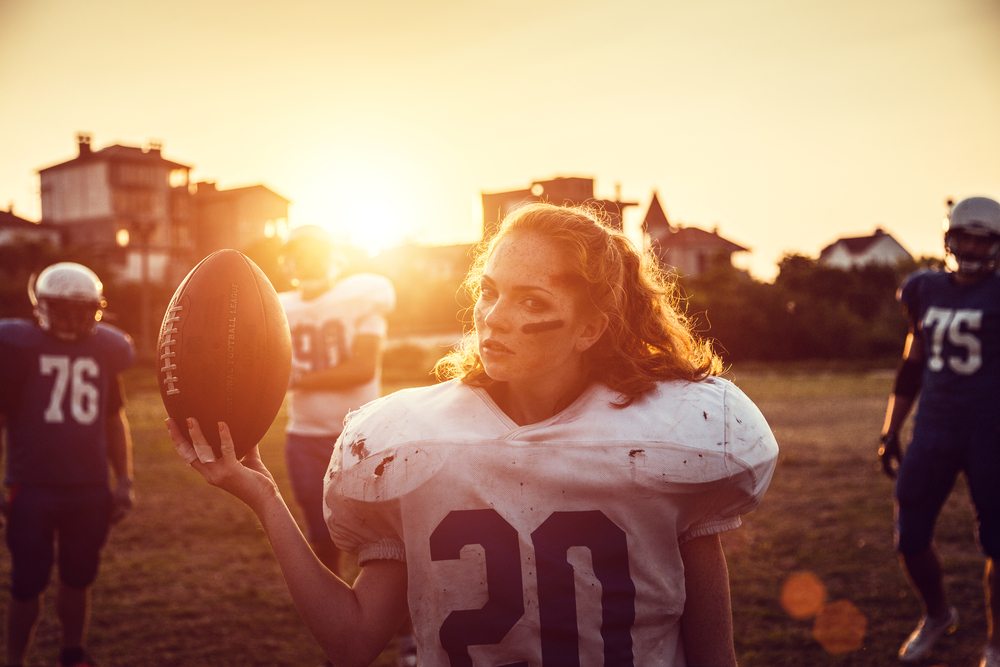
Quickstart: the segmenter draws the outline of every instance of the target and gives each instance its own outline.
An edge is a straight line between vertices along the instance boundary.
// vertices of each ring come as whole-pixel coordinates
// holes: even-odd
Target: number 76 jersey
[[[358,553],[361,564],[374,559],[406,560],[409,606],[423,666],[685,665],[680,625],[685,599],[684,570],[678,545],[687,540],[736,528],[742,514],[756,508],[773,474],[778,447],[762,415],[743,393],[726,380],[711,378],[699,383],[669,382],[624,409],[610,407],[618,397],[602,384],[591,385],[571,406],[547,421],[520,427],[505,415],[484,390],[453,382],[395,393],[351,413],[327,474],[325,512],[332,536],[341,548]]]
[[[121,404],[109,404],[112,396],[120,402],[121,396],[115,386],[116,376],[131,366],[135,359],[134,344],[125,333],[107,324],[98,323],[92,336],[78,342],[62,341],[30,321],[17,319],[0,319],[0,413],[6,413],[7,451],[5,483],[46,486],[92,484],[108,484],[105,422]]]

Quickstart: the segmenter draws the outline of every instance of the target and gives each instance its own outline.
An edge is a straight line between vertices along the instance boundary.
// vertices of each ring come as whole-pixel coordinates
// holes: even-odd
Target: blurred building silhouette
[[[847,270],[871,265],[890,266],[913,260],[912,255],[889,234],[878,227],[871,236],[841,238],[822,249],[817,260],[819,264]]]
[[[526,189],[495,193],[481,193],[484,223],[483,238],[488,239],[494,235],[501,221],[511,212],[527,203],[538,202],[546,202],[562,206],[572,206],[587,205],[603,210],[611,222],[620,232],[623,227],[623,213],[627,207],[638,206],[637,202],[623,202],[617,192],[614,200],[596,199],[594,195],[594,179],[578,177],[558,177],[550,180],[535,181]]]
[[[159,142],[152,142],[145,148],[114,145],[96,151],[92,147],[90,134],[80,133],[77,137],[78,157],[39,170],[42,223],[59,229],[64,247],[86,248],[117,268],[121,277],[139,280],[144,266],[153,281],[173,280],[177,259],[193,251],[193,221],[187,184],[191,166],[164,159]]]
[[[654,190],[650,205],[642,223],[642,230],[649,240],[650,246],[663,266],[671,268],[678,275],[688,277],[696,277],[723,262],[745,271],[749,261],[749,249],[719,236],[717,227],[711,233],[696,227],[675,225],[669,221],[659,201],[657,194]]]
[[[26,248],[35,247],[42,248],[46,247],[57,248],[61,245],[61,236],[59,230],[49,225],[45,225],[22,218],[14,214],[12,209],[5,211],[0,209],[0,247],[9,247]]]
[[[41,189],[42,226],[58,230],[62,247],[87,249],[115,268],[119,278],[126,281],[177,284],[194,264],[209,253],[222,248],[244,249],[259,239],[284,233],[287,228],[288,200],[260,185],[224,190],[217,189],[214,183],[190,184],[191,166],[163,158],[161,143],[151,141],[147,147],[113,145],[94,151],[89,133],[77,134],[78,155],[73,159],[38,170]]]
[[[390,328],[394,335],[448,331],[461,331],[461,316],[473,304],[461,286],[471,266],[474,244],[459,244],[443,246],[421,246],[410,244],[382,251],[369,266],[360,266],[361,270],[371,270],[386,276],[395,284],[397,295],[397,307],[389,317]]]
[[[219,190],[214,182],[200,182],[195,185],[193,195],[196,224],[195,244],[199,256],[203,257],[218,249],[229,248],[244,250],[263,238],[286,237],[288,230],[288,200],[262,185],[257,185]]]
[[[749,261],[749,249],[721,237],[717,229],[710,232],[694,227],[675,226],[669,222],[657,196],[655,192],[642,224],[642,230],[662,264],[685,276],[698,276],[719,262],[724,261],[745,271]],[[594,179],[581,177],[558,177],[548,180],[534,181],[528,189],[481,194],[484,220],[483,239],[487,240],[493,236],[503,219],[514,210],[528,203],[542,201],[565,206],[588,205],[602,210],[610,222],[621,232],[624,227],[624,212],[639,203],[622,201],[617,186],[615,200],[597,199],[594,195]]]

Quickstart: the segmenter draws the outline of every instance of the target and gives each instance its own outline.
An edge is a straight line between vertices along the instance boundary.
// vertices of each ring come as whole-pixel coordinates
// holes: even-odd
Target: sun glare
[[[350,212],[349,219],[353,221],[347,234],[352,243],[363,249],[370,256],[374,256],[383,250],[400,245],[418,232],[412,219],[412,212],[408,211],[405,203],[382,193],[355,202],[355,206],[347,208]]]
[[[425,192],[421,191],[419,170],[401,157],[389,152],[368,148],[364,150],[343,150],[333,152],[338,156],[336,162],[328,162],[304,181],[293,195],[294,225],[315,224],[323,226],[373,256],[384,250],[418,238],[427,230],[426,220],[430,214]]]

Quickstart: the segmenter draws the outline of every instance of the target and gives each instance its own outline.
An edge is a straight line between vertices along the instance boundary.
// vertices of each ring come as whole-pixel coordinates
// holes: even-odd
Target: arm
[[[312,372],[303,373],[293,377],[290,388],[310,391],[325,390],[341,390],[368,382],[375,377],[382,354],[382,338],[376,335],[362,334],[355,337],[350,357],[335,366]]]
[[[914,380],[919,377],[926,362],[926,357],[922,338],[916,334],[912,325],[904,347],[903,359],[892,393],[889,398],[882,430],[881,446],[878,450],[884,473],[891,478],[895,477],[894,461],[898,464],[902,457],[898,434],[911,410],[919,393],[919,380]]]
[[[376,659],[405,618],[407,610],[406,590],[407,578],[405,563],[385,560],[374,561],[365,565],[352,587],[328,570],[316,557],[288,509],[271,475],[263,465],[256,447],[240,462],[235,458],[233,442],[228,427],[220,423],[222,458],[216,460],[196,421],[190,423],[191,443],[186,440],[172,420],[168,418],[167,427],[179,454],[211,484],[222,488],[248,505],[257,516],[272,546],[288,588],[301,617],[329,659],[339,665],[368,665]]]
[[[122,376],[116,376],[112,390],[114,395],[109,406],[110,411],[105,422],[106,442],[108,462],[114,474],[116,483],[113,495],[112,523],[116,523],[124,518],[134,505],[135,501],[132,462],[132,445],[129,425],[123,406]]]
[[[686,600],[681,622],[684,645],[688,664],[709,667],[735,667],[736,663],[728,572],[726,561],[719,536],[715,534],[692,539],[679,546],[684,566]]]
[[[135,500],[132,470],[132,446],[130,434],[130,428],[123,408],[119,408],[117,412],[107,418],[106,424],[107,453],[110,466],[115,476],[116,484],[113,494],[114,506],[112,514],[112,523],[116,523],[125,517],[128,512],[134,505]]]

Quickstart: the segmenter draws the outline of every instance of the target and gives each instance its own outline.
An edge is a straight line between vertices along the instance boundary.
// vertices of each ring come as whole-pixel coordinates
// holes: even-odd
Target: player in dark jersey
[[[1000,203],[984,197],[972,197],[955,204],[945,222],[945,246],[949,271],[920,271],[908,277],[898,295],[911,323],[902,361],[887,409],[879,453],[887,476],[895,477],[896,541],[901,563],[924,608],[924,617],[899,651],[900,660],[907,663],[923,659],[939,636],[954,631],[958,621],[958,611],[948,604],[939,559],[932,543],[935,521],[960,472],[965,473],[977,514],[979,543],[986,556],[986,599],[989,612],[988,641],[980,667],[1000,667],[1000,589],[993,561],[1000,556],[1000,412],[1000,277],[996,272],[1000,251]],[[912,441],[903,456],[898,433],[915,403],[917,407]]]
[[[65,261],[46,268],[28,290],[35,307],[36,322],[17,319],[0,320],[0,420],[6,432],[6,477],[9,495],[0,502],[6,522],[6,541],[11,554],[11,590],[7,613],[6,664],[20,666],[29,648],[53,565],[58,560],[59,581],[57,609],[62,635],[59,665],[85,667],[93,664],[85,650],[91,586],[97,575],[100,552],[111,524],[123,518],[134,502],[130,433],[125,413],[120,373],[131,365],[136,357],[131,339],[120,330],[99,322],[104,304],[101,281],[89,268]],[[110,489],[109,466],[114,471],[116,486]]]

